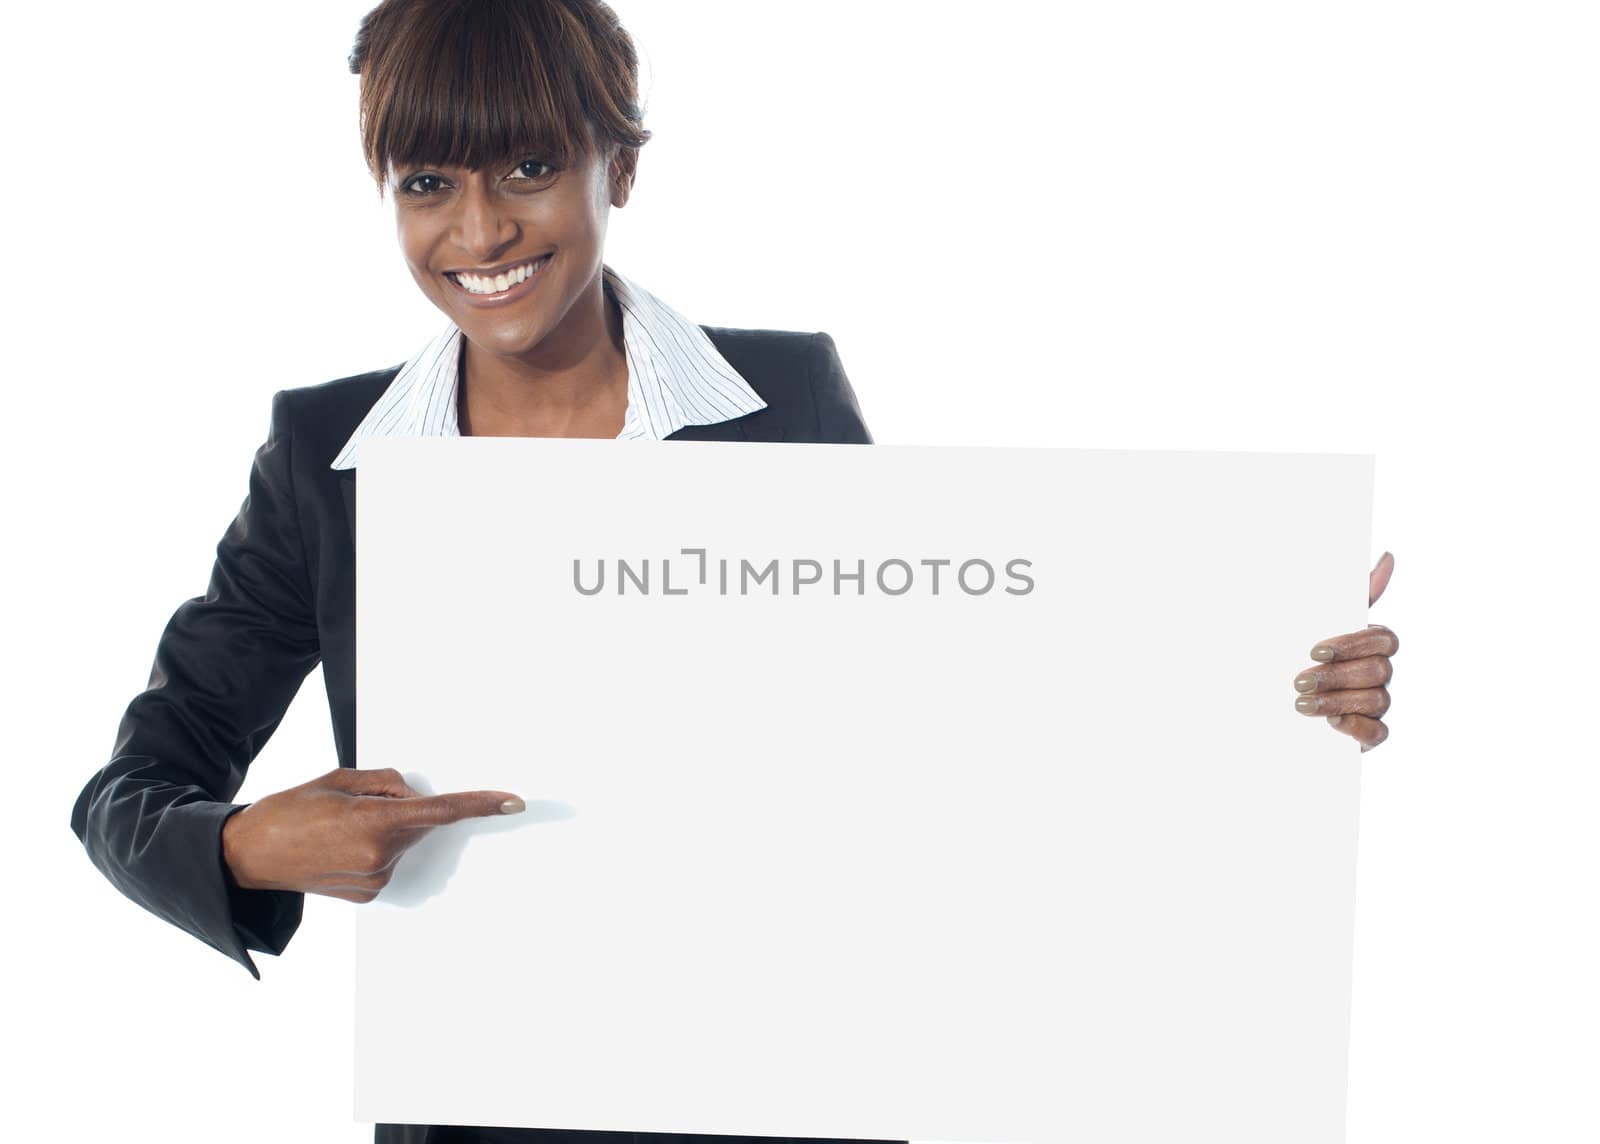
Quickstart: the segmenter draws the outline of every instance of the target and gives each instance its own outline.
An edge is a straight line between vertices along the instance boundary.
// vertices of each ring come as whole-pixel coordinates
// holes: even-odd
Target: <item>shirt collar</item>
[[[686,425],[712,424],[734,419],[767,407],[764,401],[716,349],[702,329],[608,267],[603,267],[603,279],[620,306],[628,371],[628,402],[624,426],[617,439],[663,439]],[[356,467],[360,442],[372,436],[459,436],[456,393],[461,342],[461,330],[452,322],[403,365],[329,466],[336,470]]]

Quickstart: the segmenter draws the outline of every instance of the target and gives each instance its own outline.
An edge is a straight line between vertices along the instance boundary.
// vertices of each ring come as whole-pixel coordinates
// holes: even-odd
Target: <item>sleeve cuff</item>
[[[254,950],[274,955],[282,953],[302,921],[304,896],[301,892],[242,888],[236,883],[223,858],[222,847],[222,830],[227,818],[249,804],[217,803],[213,818],[214,828],[211,852],[214,866],[221,884],[230,926],[218,948],[241,963],[259,980],[261,974],[246,950]]]

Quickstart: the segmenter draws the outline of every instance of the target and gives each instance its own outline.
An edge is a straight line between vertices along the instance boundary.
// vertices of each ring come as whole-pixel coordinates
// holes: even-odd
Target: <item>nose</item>
[[[456,221],[457,239],[463,250],[482,263],[490,263],[517,241],[519,234],[517,221],[503,210],[502,205],[490,191],[486,172],[478,171],[470,174],[465,181],[462,195],[457,200],[458,209]]]

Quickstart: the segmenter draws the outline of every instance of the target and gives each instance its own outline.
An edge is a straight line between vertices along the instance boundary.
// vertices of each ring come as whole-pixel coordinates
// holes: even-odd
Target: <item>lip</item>
[[[531,258],[526,257],[488,268],[468,267],[443,271],[442,275],[449,283],[455,295],[476,307],[492,307],[512,303],[529,293],[543,277],[553,257],[553,253],[548,252]],[[541,263],[528,278],[502,291],[490,294],[480,294],[469,291],[461,284],[456,276],[462,272],[484,277],[491,277],[539,259]]]

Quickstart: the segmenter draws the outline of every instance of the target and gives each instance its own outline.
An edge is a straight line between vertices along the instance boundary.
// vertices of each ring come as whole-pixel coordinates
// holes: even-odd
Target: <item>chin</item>
[[[487,319],[482,315],[456,315],[455,320],[465,337],[481,349],[500,356],[516,356],[531,350],[539,344],[546,332],[535,322]]]

